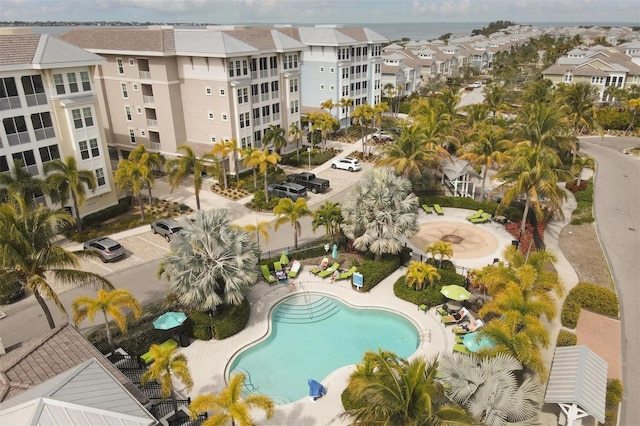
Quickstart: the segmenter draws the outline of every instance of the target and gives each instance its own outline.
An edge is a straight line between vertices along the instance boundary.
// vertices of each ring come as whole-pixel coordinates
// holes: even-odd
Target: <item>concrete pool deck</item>
[[[239,352],[268,335],[270,327],[269,313],[277,303],[294,293],[311,292],[335,297],[355,307],[364,308],[377,308],[394,311],[409,319],[418,329],[420,342],[416,351],[410,358],[418,356],[431,359],[441,352],[453,347],[454,337],[449,328],[445,329],[433,308],[425,313],[412,304],[396,297],[393,292],[393,285],[398,278],[406,273],[406,268],[402,266],[369,292],[362,293],[352,289],[349,279],[332,283],[328,278],[324,280],[310,273],[307,266],[295,281],[295,289],[288,285],[274,284],[270,286],[262,280],[253,287],[248,297],[251,307],[251,314],[246,328],[235,336],[219,341],[195,341],[188,347],[178,349],[187,356],[194,383],[193,391],[186,393],[181,383],[176,383],[176,390],[181,394],[192,398],[205,393],[219,393],[226,385],[227,368],[232,358]],[[306,397],[292,403],[276,406],[275,416],[267,421],[262,411],[256,410],[253,414],[257,424],[282,425],[294,424],[315,425],[349,425],[348,419],[340,416],[343,412],[341,395],[355,366],[341,367],[324,378],[316,377],[327,389],[327,395],[315,402]],[[511,244],[512,237],[505,231],[502,225],[489,223],[475,226],[477,231],[467,229],[461,236],[490,234],[498,243],[489,250],[483,249],[475,254],[479,257],[460,259],[456,258],[455,245],[453,258],[454,264],[468,268],[477,268],[492,263],[494,258],[501,258],[502,250]],[[446,208],[444,216],[426,215],[423,211],[419,215],[419,224],[432,226],[440,221],[445,228],[453,224],[469,224],[465,219],[471,211],[463,209]],[[425,247],[416,247],[409,241],[409,246],[422,251]],[[308,377],[301,377],[305,382]],[[464,257],[469,257],[468,251]]]

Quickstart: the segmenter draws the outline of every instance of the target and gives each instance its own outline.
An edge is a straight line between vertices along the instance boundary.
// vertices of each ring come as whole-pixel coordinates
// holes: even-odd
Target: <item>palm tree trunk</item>
[[[486,179],[488,172],[489,165],[485,163],[485,167],[483,175],[482,185],[481,190],[480,201],[483,201],[485,197],[485,191]]]
[[[45,301],[40,294],[37,289],[33,289],[33,294],[44,313],[48,323],[50,329],[54,329],[56,326],[51,313]]]
[[[297,251],[298,245],[298,235],[297,230],[294,224],[294,247]]]
[[[107,315],[105,310],[103,309],[102,311],[104,316],[106,331],[106,333],[108,341],[109,346],[111,350],[111,354],[115,354],[115,349],[111,332],[108,321]]]
[[[171,387],[171,397],[174,413],[174,414],[177,418],[178,412],[177,397],[174,389],[172,384]]]
[[[254,190],[258,189],[257,188],[257,173],[254,165],[253,170],[253,174],[254,186]]]
[[[144,207],[143,203],[142,194],[140,190],[138,193],[139,204],[140,206],[140,211],[142,220],[145,220]]]
[[[82,220],[80,216],[78,202],[77,203],[77,198],[74,192],[72,191],[71,190],[71,195],[73,203],[74,208],[74,212],[76,219],[76,227],[79,232],[83,230],[82,224]]]
[[[226,169],[225,158],[222,158],[221,163],[222,163],[223,179],[224,185],[224,189],[226,190],[228,186]]]
[[[199,190],[197,189],[195,190],[195,194],[197,210],[200,210],[200,203]]]
[[[268,183],[267,182],[267,168],[265,168],[264,175],[264,185],[265,199],[268,204],[269,201],[269,196],[267,188]]]
[[[525,206],[523,216],[521,223],[520,231],[520,235],[524,234],[525,230],[526,222],[528,216],[528,212],[530,207],[530,199],[528,193],[526,196]]]
[[[149,203],[151,207],[153,205],[152,200],[152,195],[151,182],[148,180],[146,180],[147,187],[149,196]]]

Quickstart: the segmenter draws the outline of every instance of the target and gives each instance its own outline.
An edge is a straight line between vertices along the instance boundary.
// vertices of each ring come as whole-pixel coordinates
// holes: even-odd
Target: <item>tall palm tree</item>
[[[212,156],[219,159],[222,169],[224,189],[228,188],[227,170],[226,161],[232,153],[233,155],[237,150],[237,144],[236,140],[232,138],[231,140],[221,141],[216,142],[213,146],[211,152]]]
[[[267,419],[271,419],[275,411],[275,406],[273,400],[268,396],[254,393],[242,398],[246,376],[241,373],[236,373],[230,379],[226,388],[222,390],[220,394],[216,395],[210,394],[200,395],[193,400],[189,407],[190,411],[196,415],[207,412],[213,413],[208,419],[203,422],[203,426],[208,426],[223,425],[231,421],[232,426],[235,426],[236,422],[241,426],[251,426],[255,424],[250,414],[252,409],[259,409],[265,411]]]
[[[511,146],[511,142],[508,138],[506,130],[498,126],[490,124],[482,123],[478,127],[473,129],[473,134],[470,142],[461,147],[458,151],[460,158],[468,161],[475,165],[480,165],[484,167],[483,174],[481,192],[481,200],[485,199],[486,178],[487,180],[488,170],[494,166],[500,166],[508,159],[505,153]]]
[[[366,153],[366,144],[365,131],[369,123],[372,122],[374,115],[374,110],[372,106],[368,104],[363,104],[355,107],[351,115],[355,122],[359,124],[361,128],[362,142],[363,146],[363,150],[362,152],[364,157]]]
[[[442,278],[436,267],[423,262],[415,261],[411,261],[407,269],[405,281],[409,287],[414,288],[419,291],[424,287],[425,282],[428,282],[432,286]]]
[[[294,248],[298,249],[298,239],[301,233],[301,226],[300,219],[304,217],[310,217],[314,214],[308,209],[307,201],[303,198],[298,198],[295,202],[288,198],[282,198],[274,208],[273,213],[278,216],[275,222],[274,230],[278,230],[281,225],[288,223],[293,227],[294,244]]]
[[[193,174],[193,183],[196,201],[197,210],[200,210],[200,199],[199,195],[204,181],[203,174],[211,168],[207,163],[216,159],[210,154],[206,154],[198,158],[192,148],[187,145],[180,145],[177,150],[183,153],[180,157],[167,160],[165,167],[168,173],[168,180],[171,185],[172,191],[189,175]]]
[[[332,115],[332,110],[340,105],[335,103],[334,104],[333,99],[327,99],[320,104],[320,108],[324,110],[328,110],[329,114]]]
[[[453,244],[449,242],[441,241],[436,241],[425,249],[425,252],[433,257],[435,262],[436,255],[438,258],[438,262],[439,268],[441,268],[443,259],[446,258],[450,259],[453,255]]]
[[[142,197],[142,191],[146,180],[150,173],[149,169],[142,163],[126,159],[122,159],[118,163],[115,174],[115,182],[118,187],[124,190],[130,190],[133,196],[138,198],[138,199],[142,221],[145,219],[144,205]]]
[[[255,237],[258,247],[260,244],[260,236],[262,236],[267,244],[269,239],[269,234],[268,232],[271,228],[271,223],[267,221],[262,221],[258,222],[256,217],[256,224],[247,224],[243,226],[243,229],[250,234],[252,239]]]
[[[55,328],[55,323],[45,299],[50,299],[66,316],[66,311],[60,299],[51,284],[52,279],[63,285],[110,289],[114,288],[109,280],[97,274],[79,270],[78,256],[90,256],[84,251],[74,253],[52,243],[61,227],[73,223],[72,217],[62,210],[53,211],[42,205],[32,206],[18,195],[13,195],[9,201],[0,205],[0,268],[0,286],[18,283],[24,284],[26,289],[31,292],[42,309],[51,329]]]
[[[365,352],[362,364],[357,365],[350,378],[347,389],[352,399],[360,403],[360,407],[346,412],[354,424],[405,425],[409,426],[428,425],[472,425],[472,419],[461,407],[447,399],[443,387],[437,379],[438,360],[428,363],[424,358],[416,358],[410,361],[400,358],[393,353],[379,349],[377,353],[370,351]]]
[[[341,226],[345,235],[352,240],[355,248],[361,251],[370,250],[378,260],[384,253],[397,254],[402,250],[403,244],[400,238],[408,238],[418,233],[417,217],[418,199],[411,191],[411,182],[405,178],[396,176],[391,168],[376,168],[364,173],[360,181],[352,188],[350,196],[342,207],[343,222]]]
[[[506,86],[503,84],[494,83],[489,85],[488,85],[483,89],[484,97],[484,103],[488,108],[491,114],[491,118],[495,120],[497,115],[508,110],[510,108],[506,102]]]
[[[142,312],[142,308],[139,303],[129,291],[124,289],[115,289],[110,291],[99,290],[95,299],[85,296],[78,297],[73,301],[72,308],[74,312],[74,322],[76,326],[86,318],[93,322],[95,316],[97,312],[101,311],[104,317],[107,338],[112,354],[116,352],[108,320],[107,314],[111,316],[123,334],[127,333],[127,318],[123,311],[124,307],[132,311],[135,319],[139,318]]]
[[[348,136],[349,125],[351,120],[350,109],[353,107],[354,103],[354,99],[352,98],[346,98],[344,97],[340,99],[339,106],[346,109],[346,129],[345,134]]]
[[[589,83],[577,83],[575,84],[561,84],[557,86],[555,94],[556,100],[558,105],[573,129],[574,136],[578,136],[589,132],[594,129],[602,135],[602,127],[596,118],[597,110],[595,103],[598,98],[597,88]]]
[[[324,113],[319,115],[315,121],[311,131],[315,131],[319,130],[321,132],[323,143],[325,151],[326,149],[327,134],[332,131],[339,126],[339,121],[329,113]]]
[[[479,357],[454,353],[444,356],[440,361],[438,373],[449,397],[462,406],[466,407],[468,412],[481,424],[494,425],[521,424],[539,424],[539,418],[543,394],[541,389],[535,378],[528,376],[520,384],[516,376],[523,366],[511,355],[504,353],[500,353],[493,357]]]
[[[219,305],[238,305],[242,303],[251,287],[257,280],[258,274],[255,266],[259,260],[260,249],[246,231],[230,225],[227,211],[222,208],[206,211],[197,211],[193,221],[184,220],[182,231],[171,240],[171,250],[162,261],[157,275],[168,277],[170,290],[184,308],[213,313]]]
[[[297,123],[291,123],[289,127],[288,134],[288,136],[294,140],[296,144],[296,158],[299,162],[300,153],[299,149],[300,141],[303,137],[303,133],[302,129],[299,128]]]
[[[264,135],[263,141],[265,146],[272,145],[275,152],[279,155],[281,154],[281,150],[287,145],[288,141],[285,135],[286,134],[286,130],[278,125],[270,125],[266,131]]]
[[[171,397],[174,412],[174,416],[178,414],[177,398],[173,382],[174,378],[179,379],[189,393],[193,387],[193,380],[188,367],[187,358],[184,354],[176,354],[176,347],[164,347],[159,345],[153,344],[149,350],[153,357],[154,361],[144,373],[141,377],[142,386],[151,381],[155,381],[159,383],[163,400]]]
[[[260,151],[250,146],[240,152],[242,156],[242,164],[246,167],[251,167],[252,169],[253,175],[254,189],[257,189],[257,170],[256,168],[259,164],[258,160]]]
[[[279,154],[275,153],[270,153],[268,147],[265,146],[263,151],[256,151],[251,154],[251,162],[254,166],[258,165],[257,166],[261,174],[263,174],[264,180],[264,189],[265,197],[267,204],[269,201],[269,196],[267,188],[268,184],[268,169],[269,165],[276,166],[278,162],[281,158]]]
[[[547,147],[552,148],[560,153],[576,149],[576,138],[571,134],[571,130],[556,107],[546,103],[539,102],[530,105],[526,108],[522,108],[517,118],[518,125],[515,129],[515,134],[516,140],[524,141],[536,148]]]
[[[335,237],[340,233],[340,225],[342,222],[342,218],[341,209],[339,203],[336,203],[326,200],[324,204],[313,212],[312,230],[315,232],[320,226],[325,226],[325,234],[327,238],[329,238],[331,242],[335,242]]]
[[[58,159],[50,161],[44,164],[44,170],[47,175],[46,180],[50,196],[54,202],[60,202],[63,206],[68,202],[70,194],[72,200],[76,224],[78,231],[82,231],[82,222],[79,211],[79,205],[84,203],[86,199],[86,189],[95,190],[97,183],[95,175],[92,171],[80,169],[78,169],[76,159],[72,156],[67,156],[64,161]]]
[[[157,152],[151,152],[147,151],[144,145],[139,145],[131,152],[130,152],[127,159],[133,162],[141,164],[144,170],[148,172],[147,176],[144,177],[146,188],[147,186],[149,197],[149,205],[153,204],[152,190],[155,185],[155,180],[153,176],[153,172],[158,170],[162,167],[166,160],[162,154]]]
[[[1,190],[4,198],[8,200],[13,195],[17,195],[27,202],[33,204],[36,197],[42,194],[47,189],[45,181],[31,175],[24,166],[21,160],[14,160],[14,164],[10,173],[0,173],[0,186],[5,187]]]

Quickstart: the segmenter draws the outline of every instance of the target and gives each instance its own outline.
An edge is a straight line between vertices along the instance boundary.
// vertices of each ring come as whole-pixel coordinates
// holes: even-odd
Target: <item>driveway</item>
[[[595,159],[597,163],[595,186],[594,212],[596,220],[596,228],[611,269],[621,306],[622,340],[622,361],[624,389],[624,398],[620,422],[621,425],[634,424],[640,417],[640,385],[638,381],[640,377],[640,341],[637,328],[640,321],[640,312],[637,307],[640,296],[638,281],[640,269],[640,158],[624,154],[622,149],[640,145],[640,139],[607,137],[603,140],[596,138],[580,138],[581,150]]]

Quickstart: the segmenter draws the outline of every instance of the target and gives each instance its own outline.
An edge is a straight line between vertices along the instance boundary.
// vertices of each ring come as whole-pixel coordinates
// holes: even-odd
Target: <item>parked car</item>
[[[13,282],[6,285],[0,292],[0,304],[7,304],[12,303],[18,300],[24,296],[25,292],[24,285],[17,282]]]
[[[361,166],[358,160],[350,157],[339,159],[332,161],[331,166],[334,169],[340,169],[347,170],[351,172],[357,171],[361,169]]]
[[[152,222],[150,226],[153,233],[163,235],[167,242],[171,241],[171,236],[179,232],[182,228],[182,227],[177,220],[170,218],[166,219],[162,219]]]
[[[372,134],[372,138],[375,140],[380,140],[386,142],[390,142],[394,140],[393,136],[390,134],[384,131],[379,131]]]
[[[116,241],[108,237],[98,238],[92,239],[84,243],[84,250],[92,251],[99,254],[102,262],[111,262],[119,259],[125,256],[126,253],[123,247]]]
[[[327,190],[330,186],[329,180],[316,177],[315,173],[305,172],[301,172],[303,173],[291,174],[286,177],[287,182],[296,183],[304,186],[314,194],[323,192]]]
[[[307,196],[307,191],[305,187],[299,184],[288,182],[284,182],[279,184],[270,184],[266,187],[269,194],[282,198],[289,198],[295,202],[298,198],[303,198]]]

